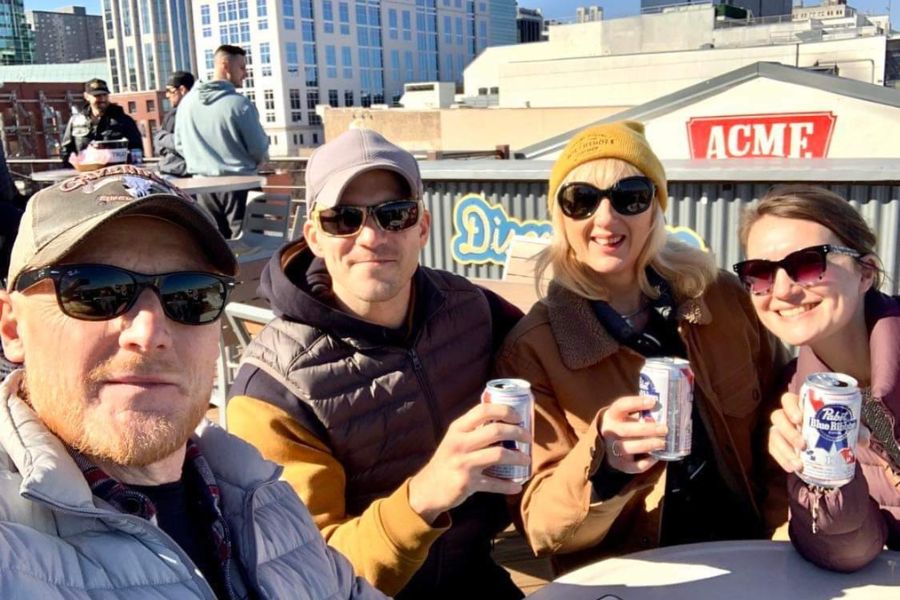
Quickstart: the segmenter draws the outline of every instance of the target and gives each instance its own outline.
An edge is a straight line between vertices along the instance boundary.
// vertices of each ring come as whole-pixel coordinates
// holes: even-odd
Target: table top
[[[184,178],[166,178],[174,184],[190,194],[206,193],[260,189],[265,181],[265,176],[253,175],[226,175],[224,176],[199,176]],[[33,181],[43,183],[57,183],[80,173],[73,168],[62,168],[45,171],[35,172],[30,176]]]
[[[855,600],[898,600],[900,596],[900,552],[883,551],[868,567],[854,573],[844,574],[823,570],[804,560],[788,542],[752,541],[736,541],[696,544],[661,548],[597,562],[560,577],[528,598],[536,600],[696,600],[702,598],[736,600],[828,599]]]

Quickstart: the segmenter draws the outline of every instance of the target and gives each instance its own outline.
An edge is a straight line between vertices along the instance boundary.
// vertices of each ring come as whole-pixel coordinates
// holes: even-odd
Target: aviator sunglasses
[[[420,202],[413,200],[394,200],[371,206],[338,205],[334,207],[314,210],[314,216],[320,229],[326,234],[332,237],[349,237],[357,235],[362,229],[368,216],[372,216],[380,229],[387,232],[401,232],[414,226],[419,222]]]
[[[562,186],[557,194],[557,203],[565,216],[575,220],[582,220],[590,217],[596,212],[603,198],[608,198],[616,212],[625,216],[634,216],[647,210],[651,204],[655,193],[655,186],[649,178],[642,176],[635,176],[622,179],[608,189],[601,189],[586,182],[573,182]]]
[[[96,264],[76,264],[43,268],[23,273],[16,282],[15,291],[22,291],[45,279],[54,281],[57,301],[62,312],[71,318],[89,321],[103,321],[121,316],[130,310],[144,289],[152,289],[160,300],[164,313],[169,319],[185,325],[202,325],[211,323],[219,317],[225,306],[228,294],[235,285],[234,278],[210,273],[187,271],[148,275],[108,265]]]
[[[789,254],[779,261],[773,261],[762,259],[752,259],[736,263],[733,268],[744,285],[751,294],[759,296],[771,293],[778,269],[784,269],[787,274],[796,284],[806,287],[814,284],[822,279],[827,269],[827,254],[840,254],[850,256],[856,259],[860,258],[861,254],[851,248],[827,244],[800,249]]]

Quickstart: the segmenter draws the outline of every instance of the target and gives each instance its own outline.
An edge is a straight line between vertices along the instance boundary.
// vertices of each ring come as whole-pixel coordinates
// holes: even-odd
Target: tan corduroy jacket
[[[524,490],[520,512],[524,533],[536,554],[554,554],[560,571],[590,560],[658,546],[660,506],[665,487],[665,466],[659,463],[645,473],[634,477],[619,493],[606,501],[597,501],[590,478],[599,468],[605,452],[598,426],[601,411],[619,397],[638,393],[638,375],[645,359],[638,353],[622,346],[604,329],[587,300],[553,283],[547,294],[510,333],[497,360],[497,374],[530,380],[536,401],[533,477]],[[735,277],[723,272],[699,299],[681,302],[678,307],[679,330],[695,375],[695,401],[709,433],[719,469],[727,486],[746,499],[770,535],[787,521],[785,476],[769,458],[765,447],[770,413],[777,404],[776,379],[788,357],[782,345],[757,321],[750,299]]]

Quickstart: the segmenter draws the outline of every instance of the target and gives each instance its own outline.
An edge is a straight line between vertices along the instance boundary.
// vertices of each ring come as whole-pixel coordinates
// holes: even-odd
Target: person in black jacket
[[[184,71],[176,71],[171,76],[166,86],[166,95],[173,108],[165,115],[162,127],[154,135],[154,146],[157,153],[160,157],[159,167],[160,173],[182,177],[187,174],[185,159],[176,151],[174,134],[177,108],[182,98],[190,91],[196,79],[191,73]]]
[[[67,125],[61,145],[61,157],[64,163],[69,164],[69,157],[74,153],[79,153],[86,148],[91,141],[100,140],[113,140],[127,138],[129,150],[143,150],[143,141],[136,123],[119,105],[109,101],[109,91],[106,81],[94,78],[85,84],[84,97],[86,104],[82,110],[73,114]]]

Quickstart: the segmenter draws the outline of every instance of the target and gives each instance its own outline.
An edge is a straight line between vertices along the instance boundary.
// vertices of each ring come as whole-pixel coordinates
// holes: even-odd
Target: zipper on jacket
[[[408,354],[412,362],[415,374],[424,393],[429,407],[429,412],[433,428],[436,444],[440,444],[443,435],[441,425],[438,419],[438,404],[428,380],[422,364],[415,349],[410,347]]]

